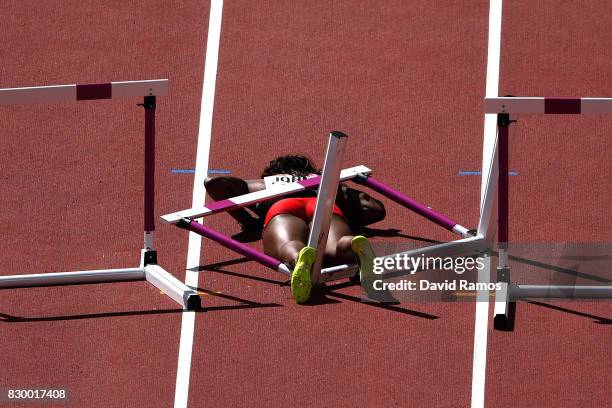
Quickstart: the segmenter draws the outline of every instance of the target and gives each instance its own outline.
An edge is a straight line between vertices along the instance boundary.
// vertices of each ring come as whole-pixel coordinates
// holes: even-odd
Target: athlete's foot
[[[373,271],[375,255],[367,238],[363,236],[359,235],[353,238],[351,242],[351,247],[354,253],[357,255],[359,267],[359,274],[362,285],[367,282],[371,285],[371,283],[374,279],[375,275]]]
[[[375,301],[389,303],[399,303],[388,290],[375,290],[374,285],[375,280],[379,279],[382,277],[374,273],[374,263],[375,255],[367,238],[363,236],[355,236],[351,242],[351,247],[354,253],[357,255],[359,267],[359,275],[362,288],[368,299]]]
[[[362,287],[367,297],[372,300],[382,301],[383,299],[382,294],[374,289],[374,282],[376,278],[374,271],[374,261],[375,255],[367,238],[359,235],[354,237],[351,242],[351,247],[354,253],[357,255],[359,267],[359,275]]]
[[[305,246],[299,253],[297,261],[292,273],[291,280],[291,291],[293,296],[297,303],[306,303],[310,298],[312,287],[311,275],[310,274],[312,265],[315,261],[316,257],[316,252],[315,248]]]

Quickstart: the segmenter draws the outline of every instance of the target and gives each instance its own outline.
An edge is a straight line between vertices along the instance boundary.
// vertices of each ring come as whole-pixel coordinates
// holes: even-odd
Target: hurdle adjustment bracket
[[[154,95],[150,95],[148,96],[144,96],[144,102],[142,103],[137,104],[137,106],[141,106],[146,110],[152,109],[156,109],[156,96]]]
[[[364,185],[367,180],[369,176],[369,175],[361,173],[359,173],[351,180],[357,184]]]
[[[500,282],[504,282],[509,283],[511,282],[510,277],[510,268],[507,266],[498,266],[497,269],[497,281]]]
[[[148,265],[157,265],[158,263],[157,255],[157,251],[153,250],[143,249],[141,251],[141,267],[144,267]]]
[[[509,127],[510,123],[514,123],[518,121],[515,119],[511,119],[510,114],[508,113],[499,113],[497,116],[497,126],[502,127]]]

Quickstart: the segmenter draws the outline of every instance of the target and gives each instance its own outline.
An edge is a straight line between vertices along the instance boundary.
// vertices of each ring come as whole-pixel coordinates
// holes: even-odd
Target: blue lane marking
[[[460,176],[464,176],[481,175],[481,171],[459,171],[458,175]],[[519,174],[519,172],[515,171],[509,171],[508,174],[510,176],[518,176]]]
[[[231,174],[231,170],[221,169],[209,169],[207,174]],[[170,173],[195,173],[195,169],[176,169],[172,168]]]

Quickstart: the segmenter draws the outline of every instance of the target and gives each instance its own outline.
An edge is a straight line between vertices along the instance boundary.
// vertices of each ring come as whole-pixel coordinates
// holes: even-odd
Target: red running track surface
[[[309,153],[316,161],[322,158],[328,130],[339,129],[350,135],[345,162],[372,166],[378,178],[469,227],[477,223],[480,182],[477,177],[457,177],[458,171],[480,169],[482,144],[482,101],[485,81],[488,2],[475,1],[446,4],[362,1],[326,2],[225,1],[209,168],[228,168],[237,176],[256,177],[269,158],[291,151]],[[417,303],[381,307],[359,302],[359,288],[338,285],[312,306],[296,306],[282,277],[210,243],[204,242],[199,285],[207,311],[196,315],[189,406],[344,406],[453,407],[470,405],[474,320],[473,303]],[[4,226],[0,270],[5,274],[132,266],[138,262],[142,219],[142,111],[135,100],[2,107],[2,185],[5,198],[1,219]],[[209,3],[183,1],[180,6],[159,2],[63,3],[62,10],[40,2],[4,1],[0,9],[13,22],[1,29],[7,46],[2,47],[1,87],[169,78],[171,95],[158,99],[157,214],[188,208],[191,202],[192,177],[170,173],[169,168],[194,168]],[[172,406],[182,314],[172,302],[146,283],[132,283],[1,291],[0,310],[1,386],[67,387],[71,406]],[[525,241],[609,241],[610,145],[602,142],[612,122],[580,117],[566,121],[530,116],[513,127],[510,167],[521,175],[511,178],[510,238]],[[611,326],[597,323],[611,318],[610,303],[519,303],[515,332],[489,332],[486,406],[604,406]],[[609,96],[605,52],[610,12],[572,0],[554,8],[551,0],[535,5],[521,0],[505,5],[500,94]],[[449,241],[454,236],[389,203],[387,219],[375,227],[382,230],[397,228],[406,236]],[[160,263],[184,280],[187,237],[180,229],[158,225]],[[237,232],[237,226],[222,214],[208,225],[223,231]],[[397,243],[407,239],[378,237],[374,241]],[[73,228],[81,222],[92,226],[86,231]]]

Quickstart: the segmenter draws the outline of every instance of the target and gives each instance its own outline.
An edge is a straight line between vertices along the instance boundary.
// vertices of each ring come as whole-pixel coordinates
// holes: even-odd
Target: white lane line
[[[203,84],[196,158],[196,162],[192,200],[192,207],[205,205],[205,197],[204,180],[207,175],[209,160],[213,111],[220,40],[223,0],[211,0]],[[174,408],[186,408],[188,404],[188,395],[195,323],[195,311],[185,311],[182,315],[181,332],[180,339],[174,403]],[[188,251],[187,255],[185,284],[194,288],[198,287],[199,272],[195,271],[199,265],[201,246],[201,236],[189,232]],[[200,218],[197,222],[203,222]]]
[[[484,407],[485,401],[487,342],[489,311],[489,296],[488,291],[478,291],[476,302],[475,319],[471,400],[471,408],[478,408]],[[502,0],[490,0],[488,43],[488,52],[486,82],[486,97],[497,97],[499,90],[499,75],[501,44]],[[496,115],[485,115],[484,140],[496,140]],[[478,273],[479,282],[488,283],[491,275],[491,259],[488,258],[487,267]],[[483,150],[483,159],[491,156],[486,147],[492,143],[484,143]],[[483,193],[485,180],[483,171]],[[483,195],[480,200],[485,200]],[[483,209],[481,205],[481,215]]]

